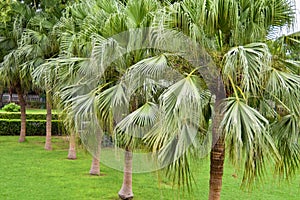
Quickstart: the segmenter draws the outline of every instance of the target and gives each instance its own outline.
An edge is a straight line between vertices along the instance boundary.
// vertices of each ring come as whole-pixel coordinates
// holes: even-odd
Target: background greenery
[[[82,148],[78,148],[78,160],[66,160],[68,145],[67,137],[53,137],[53,151],[44,151],[44,137],[27,137],[26,143],[16,143],[17,137],[11,136],[1,136],[0,139],[0,199],[11,200],[38,200],[42,199],[53,200],[68,199],[77,200],[87,199],[117,200],[117,193],[122,183],[123,173],[109,168],[101,163],[101,176],[90,176],[88,172],[91,161],[91,156]],[[162,199],[166,200],[181,199],[179,200],[192,199],[198,200],[207,199],[208,192],[209,170],[209,159],[197,163],[193,163],[193,170],[197,184],[194,189],[194,193],[190,196],[186,194],[179,193],[171,187],[170,183],[156,173],[136,174],[133,175],[133,190],[136,200]],[[274,182],[271,174],[268,174],[264,184],[256,184],[256,188],[251,192],[247,192],[240,189],[239,185],[241,181],[239,173],[235,171],[228,163],[226,163],[223,182],[223,190],[221,195],[223,200],[237,200],[241,199],[254,200],[298,200],[300,193],[300,172],[290,183],[284,182],[280,183]]]
[[[26,113],[26,120],[27,118],[26,125],[26,131],[28,136],[41,136],[46,135],[46,110],[32,110],[28,109]],[[0,135],[19,135],[20,131],[20,126],[21,122],[20,118],[21,116],[20,112],[8,112],[1,110],[0,111]],[[52,115],[52,134],[55,135],[61,135],[65,133],[65,129],[63,128],[63,124],[61,120],[59,120],[59,115],[55,110]]]
[[[19,135],[21,126],[20,128],[21,120],[19,119],[0,119],[0,127],[1,127],[0,131],[0,135]],[[46,135],[46,120],[27,120],[26,123],[26,135],[29,136],[39,136]],[[61,135],[65,133],[65,130],[64,130],[62,121],[58,120],[52,120],[52,134],[55,135]]]

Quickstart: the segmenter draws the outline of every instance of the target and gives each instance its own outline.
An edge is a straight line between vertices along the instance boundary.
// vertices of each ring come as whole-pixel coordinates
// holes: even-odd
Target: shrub
[[[32,108],[40,109],[44,109],[46,107],[45,103],[37,101],[29,101],[31,102],[27,102],[27,107]]]
[[[20,119],[21,115],[20,113],[16,113],[8,112],[6,113],[0,113],[0,119]],[[30,114],[26,113],[26,119],[29,120],[46,120],[46,114]],[[52,114],[52,119],[54,120],[58,120],[59,117],[58,114]]]
[[[1,127],[0,131],[0,135],[18,135],[20,134],[21,120],[19,119],[10,120],[6,119],[0,119],[0,127]],[[29,136],[42,136],[46,135],[46,120],[27,120],[26,123],[26,135]],[[58,120],[52,120],[52,134],[55,135],[63,135],[65,132],[62,121]]]
[[[20,106],[14,103],[10,103],[6,105],[1,109],[7,112],[19,112],[20,110]]]

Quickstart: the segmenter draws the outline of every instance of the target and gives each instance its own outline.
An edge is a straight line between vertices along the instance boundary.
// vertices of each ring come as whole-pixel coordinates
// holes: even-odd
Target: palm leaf
[[[114,131],[119,137],[120,142],[127,147],[133,147],[130,149],[135,149],[140,143],[141,145],[141,140],[144,136],[152,127],[156,122],[157,124],[158,112],[158,106],[152,102],[148,102],[143,105],[128,115],[117,124]]]
[[[224,80],[226,85],[232,87],[230,81],[227,77],[234,77],[233,83],[237,86],[241,88],[243,92],[248,96],[250,94],[257,95],[261,87],[262,83],[262,73],[266,71],[268,68],[271,56],[268,49],[267,45],[263,43],[254,43],[243,46],[235,47],[230,50],[224,55],[223,64],[223,70],[222,68]]]
[[[270,158],[278,161],[280,158],[272,138],[268,132],[268,121],[259,112],[245,104],[242,100],[235,98],[228,98],[223,104],[224,117],[221,123],[221,127],[225,134],[225,138],[230,159],[235,166],[240,166],[243,162],[244,166],[243,184],[247,185],[251,185],[256,178],[260,178],[264,173],[265,167],[265,161]]]
[[[192,75],[188,75],[187,77],[170,86],[160,97],[160,106],[159,108],[161,111],[158,116],[158,121],[144,138],[145,143],[152,149],[152,151],[157,158],[161,167],[165,167],[167,175],[173,180],[173,182],[179,186],[187,185],[190,189],[192,177],[189,168],[189,157],[193,149],[199,148],[199,139],[197,135],[204,129],[204,108],[209,105],[210,93],[202,89],[202,83],[199,77]]]
[[[282,178],[284,177],[288,179],[295,174],[297,170],[300,166],[300,148],[299,139],[300,135],[299,118],[294,115],[286,115],[281,119],[277,121],[272,124],[272,131],[276,141],[277,145],[278,151],[282,158],[282,161],[276,163],[276,171]]]
[[[104,120],[108,120],[111,115],[112,113],[116,122],[117,122],[121,121],[124,117],[125,114],[128,113],[129,105],[128,95],[124,89],[126,89],[125,88],[122,83],[120,83],[116,85],[102,91],[98,94],[96,98],[97,104],[98,110],[99,108],[100,117]]]
[[[150,87],[155,85],[159,85],[163,87],[166,87],[177,80],[183,77],[176,71],[171,67],[166,54],[162,54],[160,55],[144,59],[138,62],[129,68],[122,78],[123,82],[127,85],[127,90],[131,93],[135,92],[138,88],[143,87]]]
[[[300,76],[293,74],[288,73],[274,69],[273,69],[267,72],[266,75],[268,78],[266,86],[266,90],[268,94],[270,94],[272,100],[281,104],[286,108],[288,112],[294,113],[298,115],[299,117],[299,103],[300,95],[299,91],[300,80]],[[273,96],[277,98],[272,98]],[[279,99],[280,101],[277,100]]]

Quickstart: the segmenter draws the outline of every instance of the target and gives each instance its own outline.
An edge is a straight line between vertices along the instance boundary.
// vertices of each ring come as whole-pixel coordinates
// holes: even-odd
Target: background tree
[[[141,1],[143,2],[132,1],[125,6],[116,1],[113,3],[110,1],[93,1],[84,2],[73,5],[67,8],[66,19],[62,19],[62,25],[64,21],[73,21],[76,27],[72,29],[76,34],[69,35],[65,33],[61,38],[61,49],[64,50],[58,59],[52,60],[50,64],[56,63],[61,67],[64,65],[69,66],[75,64],[76,67],[72,73],[78,72],[74,79],[67,79],[73,83],[61,88],[62,96],[70,115],[74,117],[75,127],[80,134],[83,142],[88,146],[89,138],[93,138],[95,130],[90,130],[92,121],[97,128],[98,124],[105,124],[107,119],[99,117],[102,111],[97,109],[97,99],[102,88],[108,89],[115,84],[118,79],[119,74],[123,73],[123,71],[142,57],[143,53],[137,52],[125,56],[125,58],[110,64],[105,60],[100,58],[105,54],[105,58],[109,56],[108,52],[113,51],[112,46],[114,42],[109,43],[106,38],[127,30],[132,27],[133,28],[148,26],[151,18],[149,11],[154,11],[157,7],[156,1]],[[124,178],[124,183],[122,188],[118,195],[123,198],[131,198],[132,194],[131,179],[131,169],[123,169],[127,174]],[[93,143],[94,147],[93,156],[98,155],[98,145]],[[61,71],[63,77],[69,78],[68,74],[70,70],[66,71]],[[125,159],[130,166],[131,161],[129,153],[124,154],[129,155]],[[87,126],[82,130],[82,125]],[[95,141],[101,142],[97,138]],[[77,32],[78,28],[81,31]],[[88,90],[83,88],[89,88]],[[93,164],[91,170],[93,169]]]
[[[27,60],[26,54],[23,54],[22,50],[17,48],[21,45],[21,36],[27,24],[31,18],[34,14],[34,11],[29,8],[25,5],[14,2],[13,3],[7,2],[8,5],[12,8],[13,12],[10,13],[11,20],[6,23],[2,29],[1,34],[2,40],[2,47],[4,44],[8,44],[5,49],[1,51],[6,53],[1,55],[4,56],[0,68],[0,73],[6,86],[13,89],[17,92],[20,106],[21,108],[21,128],[19,142],[24,142],[26,133],[26,112],[25,108],[26,104],[25,98],[24,96],[31,86],[31,78],[30,74],[22,73],[22,64]]]
[[[58,105],[63,111],[64,124],[71,133],[70,136],[70,141],[68,157],[70,159],[76,159],[75,142],[75,133],[79,133],[79,129],[75,129],[75,116],[73,111],[71,97],[81,94],[80,92],[71,94],[70,96],[62,95],[62,91],[67,90],[68,87],[72,87],[75,81],[80,81],[81,68],[85,66],[88,59],[86,58],[89,53],[90,43],[90,38],[84,34],[85,28],[80,29],[87,15],[92,12],[91,5],[95,4],[88,2],[90,3],[84,4],[80,3],[68,6],[60,20],[55,26],[55,32],[57,35],[59,43],[59,52],[57,56],[48,60],[49,62],[37,68],[33,73],[38,76],[45,74],[54,74],[60,77],[57,81],[53,90],[55,94]],[[91,170],[91,174],[100,175],[99,159],[93,158]],[[51,84],[51,80],[44,79],[50,84]]]
[[[35,17],[31,19],[29,24],[24,32],[22,36],[22,50],[32,56],[29,62],[23,63],[23,70],[28,70],[30,73],[44,63],[49,59],[58,56],[59,52],[59,48],[58,37],[56,33],[54,28],[60,17],[62,12],[63,6],[55,4],[51,5],[46,4],[48,5],[40,9],[42,10],[38,12]],[[56,78],[56,74],[50,71],[46,71],[46,73],[33,73],[34,79],[39,86],[45,90],[46,96],[47,119],[46,131],[46,135],[45,150],[52,150],[51,139],[51,130],[52,112],[53,96],[54,88],[57,82]]]
[[[2,74],[5,78],[6,86],[11,89],[15,89],[18,94],[19,100],[21,107],[21,125],[20,142],[24,141],[26,132],[26,118],[25,109],[26,103],[24,97],[24,95],[31,86],[31,69],[42,63],[44,58],[49,58],[53,52],[58,51],[57,45],[53,44],[54,41],[53,34],[48,38],[42,31],[51,29],[51,23],[61,15],[61,10],[64,6],[65,2],[62,4],[55,4],[61,1],[7,1],[0,4],[3,11],[3,13],[0,20],[4,22],[1,26],[1,33],[2,37],[1,44],[1,59],[3,59],[2,66]],[[50,113],[48,111],[48,120],[47,124],[48,130],[46,148],[52,148],[49,145],[49,133],[51,125]],[[44,30],[40,29],[39,32],[33,28],[44,28]],[[42,26],[41,22],[44,22]]]
[[[2,108],[2,99],[3,95],[4,85],[1,80],[0,82],[0,105]]]

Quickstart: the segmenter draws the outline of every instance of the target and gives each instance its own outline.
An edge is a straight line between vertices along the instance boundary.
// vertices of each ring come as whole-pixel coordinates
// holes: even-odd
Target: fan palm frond
[[[237,86],[241,88],[243,92],[248,96],[250,94],[258,95],[260,89],[262,84],[262,79],[261,77],[263,72],[265,72],[270,64],[271,55],[266,44],[262,43],[254,43],[243,46],[235,47],[230,50],[225,54],[223,62],[224,62],[222,72],[224,76],[224,80],[226,85],[230,85],[231,88],[230,81],[227,77],[234,77],[233,83]]]
[[[249,106],[241,100],[236,98],[228,98],[223,104],[224,117],[221,123],[221,127],[225,134],[225,139],[227,142],[227,148],[229,152],[229,159],[237,166],[244,162],[244,169],[243,184],[251,184],[256,178],[260,178],[263,174],[265,169],[265,161],[270,157],[277,161],[281,159],[276,148],[275,143],[268,131],[268,120],[263,117],[259,112]]]
[[[132,147],[132,149],[134,149],[139,145],[141,145],[141,140],[144,136],[152,127],[156,122],[157,124],[158,114],[158,107],[159,106],[154,103],[150,102],[146,102],[146,103],[134,111],[132,112],[123,119],[116,125],[115,130],[116,133],[119,137],[120,143],[128,147]]]
[[[121,121],[124,117],[125,114],[128,113],[129,105],[129,98],[127,93],[126,93],[124,85],[120,83],[118,84],[107,89],[106,89],[98,94],[96,98],[97,104],[98,110],[99,108],[100,117],[104,120],[108,120],[112,113],[116,122],[117,122]]]
[[[207,106],[209,106],[210,98],[210,93],[202,88],[202,83],[199,77],[191,74],[167,88],[161,95],[159,99],[160,102],[159,107],[160,111],[158,117],[158,121],[149,132],[145,136],[143,139],[152,150],[157,157],[158,161],[162,167],[166,168],[167,175],[178,185],[187,184],[190,189],[192,177],[189,168],[189,156],[191,155],[192,149],[198,149],[201,141],[199,141],[198,134],[203,134],[205,128],[204,111]]]
[[[296,113],[299,117],[300,112],[298,107],[299,103],[300,95],[299,91],[300,81],[300,76],[293,74],[277,70],[273,68],[265,74],[269,77],[266,86],[266,90],[271,96],[270,98],[282,105],[283,105],[288,112]]]
[[[276,171],[280,176],[288,179],[295,174],[297,169],[299,169],[300,165],[300,146],[299,142],[300,134],[299,117],[292,115],[286,115],[280,120],[273,123],[271,127],[272,132],[275,137],[277,144],[278,151],[282,158],[282,160],[276,163]]]

